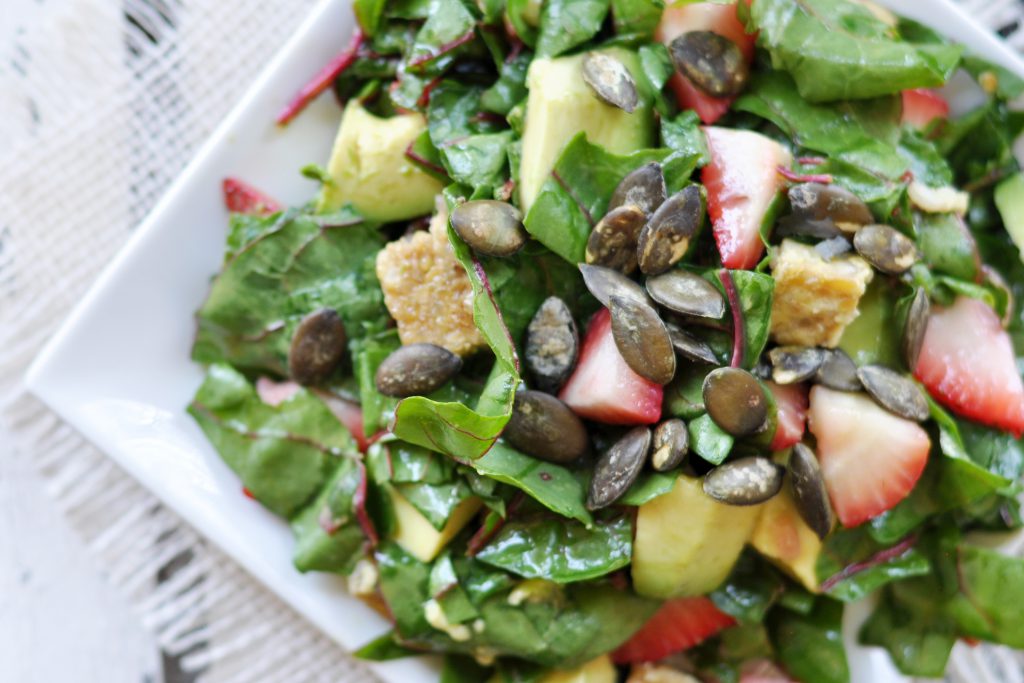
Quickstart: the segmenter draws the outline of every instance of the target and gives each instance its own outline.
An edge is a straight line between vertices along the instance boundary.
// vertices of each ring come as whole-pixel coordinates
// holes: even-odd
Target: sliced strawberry
[[[593,318],[583,341],[580,357],[576,368],[559,394],[559,398],[581,417],[603,423],[632,425],[656,423],[660,418],[663,395],[663,387],[640,376],[629,367],[619,352],[612,335],[610,312],[602,308]]]
[[[772,452],[788,448],[802,440],[804,434],[807,416],[808,402],[808,388],[803,384],[780,385],[773,382],[765,382],[771,391],[777,406],[777,428],[770,446]]]
[[[1024,383],[1017,367],[1012,343],[995,312],[985,303],[976,299],[960,296],[950,308],[935,307],[930,318],[918,362],[914,373],[936,400],[958,414],[986,425],[1010,431],[1019,439],[1024,433]]]
[[[791,163],[791,155],[782,145],[762,135],[749,131],[705,126],[704,130],[711,156],[711,163],[702,169],[702,181],[707,191],[708,212],[711,217],[715,239],[724,265],[732,269],[748,269],[754,267],[762,257],[765,247],[760,235],[760,229],[770,207],[784,184],[784,179],[777,171],[780,166],[788,168]]]
[[[740,676],[740,683],[796,683],[793,679],[789,678],[786,674],[773,663],[766,659],[750,660],[742,665]]]
[[[949,115],[949,106],[945,99],[935,90],[924,88],[902,90],[902,112],[901,123],[906,124],[918,129],[923,129],[935,118],[947,119]]]
[[[704,596],[675,599],[665,602],[646,624],[612,654],[613,661],[617,664],[626,664],[656,661],[675,653],[691,648],[724,629],[737,624],[733,618],[718,609],[710,599]]]
[[[255,386],[259,398],[265,403],[272,406],[277,406],[290,398],[301,389],[300,385],[292,381],[284,381],[278,382],[264,376],[262,376],[257,379]]]
[[[254,187],[236,178],[224,178],[222,185],[225,204],[230,212],[257,215],[269,215],[281,210],[282,206],[278,202]]]
[[[928,435],[920,425],[895,415],[882,408],[865,394],[836,391],[817,385],[810,391],[809,428],[817,439],[818,455],[825,484],[837,516],[845,527],[854,527],[888,510],[906,497],[919,479],[925,467],[931,445]]]
[[[737,5],[706,2],[668,6],[663,12],[661,21],[655,31],[655,39],[667,45],[678,36],[690,31],[711,31],[729,39],[738,45],[748,63],[753,60],[755,35],[746,33],[737,15]],[[704,124],[712,124],[728,111],[735,97],[722,98],[710,96],[699,89],[689,79],[676,72],[669,82],[681,109],[693,109]]]
[[[363,413],[360,405],[354,402],[342,399],[326,394],[320,394],[328,408],[349,431],[357,443],[359,451],[365,453],[368,448],[379,436],[368,437],[365,433],[364,428]]]

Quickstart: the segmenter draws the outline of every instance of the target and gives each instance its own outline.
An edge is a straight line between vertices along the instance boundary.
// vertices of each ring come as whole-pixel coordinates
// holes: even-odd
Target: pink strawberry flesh
[[[609,309],[601,309],[592,319],[582,344],[580,357],[576,368],[559,394],[559,398],[581,417],[603,423],[628,425],[656,423],[660,419],[663,394],[663,387],[640,376],[629,367],[619,352],[612,335]]]
[[[230,212],[254,215],[269,215],[281,210],[281,205],[275,200],[253,186],[236,178],[224,178],[222,188],[225,204]]]
[[[949,115],[949,106],[945,99],[935,90],[921,88],[902,91],[902,110],[901,123],[906,124],[918,129],[923,129],[936,118],[946,119]]]
[[[925,468],[931,444],[928,435],[920,425],[895,415],[882,408],[865,394],[841,392],[818,385],[810,391],[809,428],[817,440],[818,455],[825,484],[837,516],[845,527],[854,527],[892,508],[910,493]]]
[[[618,664],[642,663],[656,661],[678,652],[691,648],[724,629],[737,624],[733,618],[718,609],[710,599],[704,596],[674,599],[665,602],[646,624],[612,654],[613,661]]]
[[[914,375],[921,381],[936,400],[957,414],[989,426],[1009,431],[1019,438],[1024,434],[1024,383],[1019,372],[1011,339],[1003,328],[997,315],[987,304],[977,299],[961,296],[949,308],[935,307],[930,318]]]
[[[780,385],[773,382],[765,382],[771,391],[777,406],[777,428],[770,446],[771,450],[776,451],[788,448],[801,441],[804,435],[807,417],[808,403],[808,388],[803,384]]]
[[[730,269],[750,269],[757,265],[764,253],[765,247],[759,232],[771,205],[784,185],[784,178],[777,172],[780,166],[788,168],[791,162],[791,154],[777,142],[755,132],[720,128],[708,126],[704,130],[712,161],[702,169],[702,181],[707,191],[708,212],[711,218],[714,235],[723,264]]]

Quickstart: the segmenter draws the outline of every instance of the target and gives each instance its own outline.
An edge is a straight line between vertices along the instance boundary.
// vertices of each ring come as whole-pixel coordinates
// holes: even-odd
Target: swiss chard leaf
[[[672,490],[679,475],[680,470],[674,470],[670,472],[643,472],[629,489],[618,501],[618,505],[633,506],[639,506]]]
[[[505,116],[509,114],[513,107],[527,96],[526,77],[528,67],[533,58],[533,54],[527,51],[509,59],[502,65],[498,78],[493,85],[481,94],[480,105],[483,110]]]
[[[286,517],[292,516],[321,488],[342,457],[355,457],[358,451],[348,431],[316,395],[303,388],[277,406],[271,406],[261,401],[252,384],[240,373],[226,364],[215,364],[210,367],[204,380],[188,409],[225,462],[239,477],[243,486],[259,501],[272,511]]]
[[[664,6],[663,0],[611,0],[611,9],[615,31],[618,36],[623,37],[650,38],[661,19]]]
[[[609,10],[609,0],[548,0],[542,4],[540,20],[540,30],[537,42],[537,54],[543,57],[555,57],[593,38],[599,31]]]
[[[438,84],[431,93],[427,114],[429,135],[450,178],[473,189],[475,196],[491,196],[496,188],[504,184],[508,177],[508,149],[514,134],[482,114],[484,90],[447,79]]]
[[[826,598],[818,598],[812,612],[804,615],[787,610],[774,610],[769,620],[769,630],[780,661],[789,672],[799,680],[821,683],[848,683],[850,676],[841,630],[843,604]]]
[[[837,530],[826,539],[816,567],[822,591],[834,598],[847,602],[861,598],[887,583],[925,574],[930,571],[930,565],[926,557],[914,548],[914,538],[906,539],[890,547],[877,543],[864,528]]]
[[[769,51],[774,67],[791,73],[802,96],[812,102],[867,98],[896,93],[904,89],[941,86],[959,63],[961,48],[951,44],[915,44],[900,40],[889,27],[862,5],[846,0],[765,0],[750,7],[750,27],[758,31],[758,44]]]
[[[962,219],[954,214],[915,214],[915,227],[917,234],[917,243],[924,261],[934,270],[968,282],[974,282],[979,274],[981,264],[975,241]]]
[[[265,370],[280,376],[287,375],[287,356],[292,335],[302,317],[322,307],[334,308],[343,320],[350,343],[385,325],[387,314],[375,272],[375,259],[384,241],[373,226],[362,222],[360,216],[344,210],[330,216],[315,216],[292,210],[264,219],[258,231],[236,228],[229,243],[230,255],[221,273],[214,279],[210,293],[197,315],[198,327],[192,358],[203,363],[226,361],[237,367]]]
[[[408,69],[419,73],[440,74],[455,61],[460,46],[475,39],[475,17],[460,0],[431,0],[426,20],[418,32],[409,51],[407,62]]]
[[[734,437],[724,431],[705,413],[699,417],[690,421],[688,425],[691,447],[701,458],[714,465],[720,465],[729,454],[735,442]]]
[[[886,648],[899,670],[907,675],[931,677],[940,677],[944,675],[950,652],[957,639],[954,626],[950,620],[939,613],[924,596],[914,596],[911,609],[906,602],[908,596],[907,583],[884,590],[877,608],[859,632],[862,643]]]
[[[742,623],[757,624],[763,622],[768,611],[785,590],[785,585],[776,571],[759,560],[754,554],[748,552],[741,556],[726,581],[714,591],[709,596],[718,608],[734,617]]]
[[[353,10],[360,27],[365,34],[370,37],[374,36],[378,29],[383,16],[384,7],[387,0],[354,0],[353,5]]]
[[[538,578],[561,584],[594,579],[627,566],[631,560],[633,527],[632,520],[625,516],[608,521],[598,521],[588,528],[581,524],[547,516],[507,522],[495,537],[475,557],[480,561],[527,578]]]
[[[714,271],[712,281],[724,294],[726,290],[723,273],[727,272],[737,295],[740,311],[739,317],[742,322],[743,346],[742,367],[751,368],[757,363],[767,343],[770,331],[771,313],[775,281],[771,276],[753,271],[742,270]]]
[[[381,394],[376,388],[375,377],[377,369],[387,356],[401,346],[396,330],[389,329],[375,335],[366,337],[354,343],[353,354],[355,375],[358,381],[361,407],[363,412],[364,433],[370,435],[388,427],[398,400]]]
[[[451,515],[462,502],[473,495],[467,484],[460,479],[455,479],[448,482],[438,484],[416,483],[396,484],[395,488],[433,527],[439,531],[443,529]]]
[[[360,558],[366,537],[357,520],[356,497],[361,487],[365,485],[365,470],[355,459],[345,458],[340,463],[324,487],[313,501],[295,517],[291,524],[296,540],[294,563],[299,571],[321,571],[349,574]]]

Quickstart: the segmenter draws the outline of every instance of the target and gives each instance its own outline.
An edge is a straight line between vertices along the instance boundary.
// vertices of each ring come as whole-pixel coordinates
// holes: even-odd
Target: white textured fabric
[[[50,483],[54,498],[95,552],[111,581],[127,594],[164,648],[207,681],[373,681],[372,676],[253,580],[23,391],[20,378],[32,357],[176,175],[314,3],[309,0],[0,0],[0,321],[0,428],[15,436],[22,452],[33,459]],[[950,666],[950,679],[965,683],[1024,683],[1020,656],[1004,648],[960,646]],[[1024,7],[1019,0],[963,0],[973,14],[1024,48]]]

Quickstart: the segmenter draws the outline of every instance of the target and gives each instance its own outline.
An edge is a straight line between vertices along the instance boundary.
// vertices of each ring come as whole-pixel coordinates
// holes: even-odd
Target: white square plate
[[[202,370],[188,358],[194,329],[193,315],[206,296],[210,278],[220,266],[227,217],[219,184],[224,177],[238,175],[287,203],[304,203],[316,189],[297,172],[305,163],[326,161],[341,111],[327,94],[284,130],[274,125],[274,115],[293,92],[334,55],[354,29],[348,0],[324,0],[279,54],[176,182],[32,365],[26,380],[29,389],[248,571],[349,651],[387,629],[386,622],[361,602],[345,594],[340,579],[325,575],[301,575],[291,566],[292,536],[286,524],[240,494],[238,478],[225,466],[184,409],[201,380]],[[883,3],[955,37],[975,51],[1024,75],[1024,61],[946,0],[895,0]],[[857,648],[851,655],[855,683],[900,681],[882,651]],[[436,680],[436,662],[424,658],[378,665],[375,672],[391,683],[425,683]]]

